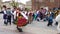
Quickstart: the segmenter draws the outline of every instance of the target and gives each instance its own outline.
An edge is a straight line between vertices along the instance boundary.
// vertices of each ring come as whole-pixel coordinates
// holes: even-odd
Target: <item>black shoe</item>
[[[19,33],[20,32],[23,32],[21,28],[18,28]]]
[[[18,27],[17,25],[17,29],[19,32],[23,32],[22,29],[23,28],[18,28]]]
[[[51,26],[52,26],[52,25],[51,24]]]
[[[22,29],[19,29],[19,32],[23,32]]]
[[[7,26],[9,24],[6,22],[3,23]]]
[[[48,24],[47,26],[49,26]]]
[[[58,22],[56,22],[55,24],[57,27],[58,23]]]

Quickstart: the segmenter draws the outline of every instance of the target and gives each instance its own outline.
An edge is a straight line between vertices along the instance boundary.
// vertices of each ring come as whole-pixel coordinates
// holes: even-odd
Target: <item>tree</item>
[[[12,1],[11,6],[14,6],[18,7],[19,6],[18,2]]]

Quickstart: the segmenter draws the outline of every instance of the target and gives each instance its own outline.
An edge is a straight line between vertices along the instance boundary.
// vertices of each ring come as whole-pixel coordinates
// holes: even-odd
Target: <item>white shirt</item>
[[[13,16],[14,14],[14,19],[16,19],[16,11],[14,11]]]
[[[6,11],[4,11],[4,14],[6,14]]]
[[[40,11],[37,11],[37,15],[39,12]]]

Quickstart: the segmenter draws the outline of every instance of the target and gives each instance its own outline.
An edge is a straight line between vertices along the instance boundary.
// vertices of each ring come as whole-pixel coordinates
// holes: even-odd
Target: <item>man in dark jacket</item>
[[[6,26],[7,22],[7,18],[6,7],[7,6],[3,5],[2,9],[3,15],[4,23]]]
[[[10,25],[11,25],[11,18],[12,12],[10,8],[7,8],[7,12],[6,10],[7,16],[7,25],[9,21]]]

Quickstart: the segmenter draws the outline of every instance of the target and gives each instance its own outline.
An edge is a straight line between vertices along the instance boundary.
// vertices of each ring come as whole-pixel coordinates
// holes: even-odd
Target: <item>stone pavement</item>
[[[24,28],[24,32],[30,32],[36,34],[57,34],[58,32],[56,26],[52,26],[48,27],[46,26],[47,24],[47,22],[40,22],[34,21],[30,26],[30,24]]]
[[[27,33],[30,34],[31,33],[32,34],[33,33],[33,34],[57,34],[57,31],[56,28],[54,26],[51,27],[51,26],[50,27],[45,26],[45,27],[39,27],[39,26],[37,26],[38,24],[37,25],[35,24],[35,25],[32,23],[32,24],[28,24],[27,26],[23,27],[24,34],[26,33],[27,34]],[[2,25],[2,26],[0,26],[0,32],[3,32],[4,33],[5,32],[5,33],[7,32],[8,33],[9,32],[11,34],[13,33],[13,34],[20,34],[16,28],[16,25],[11,25],[12,26],[8,25],[8,26]],[[32,24],[33,24],[33,25]],[[52,28],[53,28],[53,29]],[[55,29],[54,28],[55,28]],[[22,34],[22,33],[21,33]]]
[[[12,24],[13,25],[7,25],[9,26],[4,25],[3,20],[3,14],[0,14],[0,34],[32,34],[28,32],[20,32],[16,29],[16,25]]]
[[[16,25],[11,24],[13,25],[9,26],[11,25],[5,26],[7,25],[3,25],[1,26],[0,24],[0,33],[3,34],[31,34],[33,33],[25,32],[20,32],[16,29]]]

